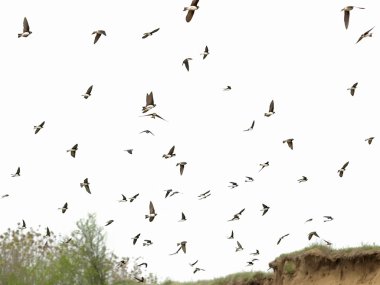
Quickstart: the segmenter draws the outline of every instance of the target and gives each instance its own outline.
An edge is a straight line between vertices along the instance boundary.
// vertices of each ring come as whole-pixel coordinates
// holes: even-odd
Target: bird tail
[[[83,187],[84,185],[84,183],[80,183],[80,187]]]
[[[145,215],[145,219],[149,218],[149,215]]]
[[[187,7],[184,7],[183,11],[187,11]]]
[[[18,34],[18,38],[20,38],[22,35],[23,34]]]

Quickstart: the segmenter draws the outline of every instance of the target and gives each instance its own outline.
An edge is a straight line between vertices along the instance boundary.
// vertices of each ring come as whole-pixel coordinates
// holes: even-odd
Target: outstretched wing
[[[30,28],[26,17],[24,17],[23,26],[23,30],[24,34],[25,32],[29,32],[30,30]]]

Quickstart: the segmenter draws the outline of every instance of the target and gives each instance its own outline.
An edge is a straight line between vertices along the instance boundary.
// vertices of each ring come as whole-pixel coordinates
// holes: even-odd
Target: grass
[[[237,285],[235,284],[243,285],[250,284],[254,281],[260,280],[266,278],[271,278],[274,274],[265,272],[260,271],[255,272],[241,272],[228,275],[224,277],[212,279],[213,280],[201,280],[194,282],[178,282],[170,280],[165,281],[160,285]]]
[[[363,244],[358,247],[349,247],[337,249],[318,243],[316,243],[297,251],[288,253],[282,254],[277,259],[288,258],[292,258],[303,254],[309,251],[317,249],[323,254],[330,257],[344,257],[348,258],[367,253],[373,251],[380,251],[380,246],[375,244]]]

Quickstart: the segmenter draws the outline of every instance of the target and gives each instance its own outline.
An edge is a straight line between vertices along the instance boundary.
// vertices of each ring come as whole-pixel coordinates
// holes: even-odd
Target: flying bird
[[[356,43],[357,43],[363,39],[364,38],[368,37],[372,37],[372,33],[370,33],[374,27],[372,27],[372,28],[361,35]]]
[[[173,157],[177,154],[174,153],[175,146],[172,146],[168,153],[163,155],[162,157],[166,159]]]
[[[156,117],[161,119],[165,121],[167,121],[165,119],[160,116],[156,113],[150,113],[152,114],[148,114],[140,116],[140,117],[149,116],[151,116],[149,117],[155,119]]]
[[[152,109],[157,105],[154,103],[153,92],[150,92],[150,93],[146,95],[146,105],[142,107],[142,112],[145,113]]]
[[[234,233],[232,229],[231,234],[228,238],[229,239],[234,239]]]
[[[198,263],[198,260],[196,260],[195,262],[188,264],[192,267]]]
[[[129,197],[130,202],[133,202],[139,195],[139,193],[136,194],[130,198]]]
[[[22,220],[22,224],[20,228],[21,229],[25,229],[26,228],[26,224],[24,220]]]
[[[62,208],[57,208],[63,212],[61,213],[65,213],[67,211],[68,207],[68,203],[66,202],[63,206]]]
[[[264,204],[262,204],[263,209],[259,210],[262,211],[263,211],[262,217],[263,216],[267,213],[270,208],[270,207]]]
[[[256,259],[251,260],[253,261],[248,261],[247,264],[247,266],[253,266],[254,265],[254,261],[255,261],[259,260],[255,258]]]
[[[102,35],[106,36],[106,32],[103,30],[96,30],[98,31],[94,31],[92,34],[92,35],[95,34],[94,43],[95,45],[101,36]]]
[[[140,233],[138,234],[134,237],[132,238],[133,240],[133,245],[135,245],[137,241],[140,236]]]
[[[255,120],[253,120],[253,121],[250,128],[243,130],[244,131],[252,131],[255,124]]]
[[[211,194],[209,189],[207,192],[206,190],[206,192],[199,195],[198,196],[199,200],[204,199],[210,196]]]
[[[232,189],[238,187],[238,184],[235,182],[228,182],[232,185],[227,186],[230,187]]]
[[[179,249],[183,249],[182,250],[186,255],[186,247],[187,241],[183,241],[178,243],[177,242],[177,246],[181,246],[180,247]]]
[[[267,117],[269,117],[274,114],[275,114],[274,109],[274,100],[272,100],[269,107],[269,111],[266,113],[263,114]]]
[[[144,33],[142,37],[142,39],[144,39],[148,37],[153,35],[155,33],[161,29],[159,28],[158,28],[154,30],[153,31]]]
[[[370,137],[364,140],[367,141],[369,145],[371,144],[374,138],[375,137]]]
[[[18,167],[16,171],[16,173],[10,175],[13,177],[19,177],[20,175],[20,167]]]
[[[152,222],[157,214],[156,213],[152,202],[150,200],[149,207],[149,214],[144,216],[146,217],[144,218],[149,218],[149,222]]]
[[[355,83],[349,88],[346,89],[349,90],[350,90],[350,94],[353,96],[354,96],[358,83],[357,81],[356,83]]]
[[[260,254],[259,250],[257,248],[256,251],[254,253],[250,253],[250,254],[255,256]]]
[[[31,34],[33,33],[30,30],[30,29],[27,18],[25,17],[24,16],[23,25],[23,32],[18,34],[18,38],[23,37],[27,37]]]
[[[123,150],[129,153],[130,154],[134,153],[133,152],[133,149],[126,149],[128,150]]]
[[[93,87],[93,85],[91,85],[87,90],[85,94],[81,95],[82,97],[83,95],[84,99],[88,99],[92,94],[91,94]]]
[[[185,66],[188,72],[189,70],[189,60],[192,60],[192,58],[185,58],[187,59],[183,60],[182,65],[186,65]]]
[[[245,209],[244,207],[241,211],[235,214],[234,215],[232,219],[228,220],[229,221],[239,220],[240,218],[240,217],[245,210]]]
[[[194,274],[199,271],[206,271],[203,269],[198,267],[197,266],[193,272],[193,274]]]
[[[233,88],[232,87],[228,85],[228,87],[227,85],[224,89],[224,91],[229,91]]]
[[[345,171],[347,166],[349,163],[349,161],[347,161],[342,167],[342,168],[338,170],[339,176],[342,177]]]
[[[165,197],[166,199],[169,195],[173,190],[171,189],[166,189],[168,190],[163,190],[166,192]]]
[[[80,184],[81,189],[83,187],[85,187],[85,190],[90,194],[91,194],[90,187],[89,188],[90,183],[88,182],[88,178],[85,178],[83,182],[81,183]]]
[[[350,15],[350,11],[354,9],[355,8],[361,9],[365,9],[365,8],[354,6],[348,6],[344,7],[341,11],[344,11],[344,20],[345,28],[348,29]]]
[[[143,243],[143,246],[149,246],[153,244],[151,240],[149,240],[145,239]]]
[[[139,278],[135,276],[134,279],[135,279],[140,283],[141,283],[145,282],[145,278],[143,277]]]
[[[40,125],[36,126],[34,126],[35,134],[36,134],[44,127],[45,121],[43,121]]]
[[[293,140],[295,139],[291,138],[289,139],[283,140],[283,143],[287,143],[287,144],[292,151],[293,149]]]
[[[184,168],[187,163],[188,162],[180,162],[176,164],[176,166],[180,166],[180,175],[182,175],[184,170]]]
[[[268,161],[263,164],[258,165],[261,166],[261,170],[260,168],[259,172],[264,169],[264,168],[269,166],[269,161]]]
[[[190,22],[193,16],[195,11],[199,9],[199,8],[198,4],[199,0],[192,0],[191,5],[187,7],[185,7],[183,11],[188,11],[187,15],[186,16],[186,22]]]
[[[105,226],[107,226],[113,223],[114,221],[115,220],[110,220],[106,222]]]
[[[254,180],[252,177],[246,176],[246,178],[245,182],[253,182]]]
[[[141,131],[140,134],[143,133],[150,134],[154,136],[154,134],[149,130],[143,130],[145,131]]]
[[[128,200],[125,195],[121,194],[122,195],[122,199],[118,201],[121,202],[127,202]]]
[[[277,243],[277,246],[282,240],[282,239],[290,235],[288,234],[286,234],[281,237],[279,239]]]
[[[310,239],[314,236],[319,238],[319,234],[318,236],[317,232],[313,231],[314,232],[310,232],[308,235],[308,240],[312,240]]]
[[[146,262],[144,262],[139,264],[136,266],[142,267],[140,266],[145,266],[146,269],[148,265]]]
[[[235,250],[236,252],[239,251],[243,250],[243,248],[241,244],[240,245],[239,241],[237,241],[237,246]]]
[[[187,220],[185,215],[182,211],[181,216],[181,220],[178,221],[181,222],[182,222]]]
[[[203,55],[203,59],[204,59],[209,55],[209,51],[208,46],[206,46],[204,52],[200,54]]]
[[[1,199],[8,197],[9,197],[9,194],[5,194],[1,196]]]
[[[78,144],[75,144],[71,149],[67,150],[67,152],[71,152],[70,153],[73,158],[75,158],[76,152],[78,149]]]
[[[326,240],[322,240],[328,245],[326,246],[331,246],[332,244],[332,243]]]
[[[309,218],[309,219],[305,221],[305,223],[310,222],[314,219],[313,218]]]
[[[324,220],[324,222],[328,222],[333,220],[333,217],[331,216],[322,216],[327,220]]]
[[[51,233],[50,232],[49,226],[48,228],[47,226],[46,231],[45,237],[50,237]]]
[[[308,181],[308,178],[306,176],[302,176],[301,178],[297,180],[299,183]]]

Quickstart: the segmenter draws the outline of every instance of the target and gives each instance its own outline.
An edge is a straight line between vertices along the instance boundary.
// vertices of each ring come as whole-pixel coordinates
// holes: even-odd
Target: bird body
[[[305,176],[301,176],[303,177],[297,180],[299,183],[308,181],[308,178]]]
[[[105,226],[107,226],[114,222],[114,220],[110,220],[106,222]]]
[[[293,150],[293,140],[295,139],[291,138],[289,139],[283,140],[283,143],[287,143],[288,147],[292,150]]]
[[[344,20],[345,28],[348,29],[350,15],[350,11],[354,9],[354,8],[361,9],[366,9],[362,7],[351,6],[347,6],[345,7],[340,11],[344,11]]]

